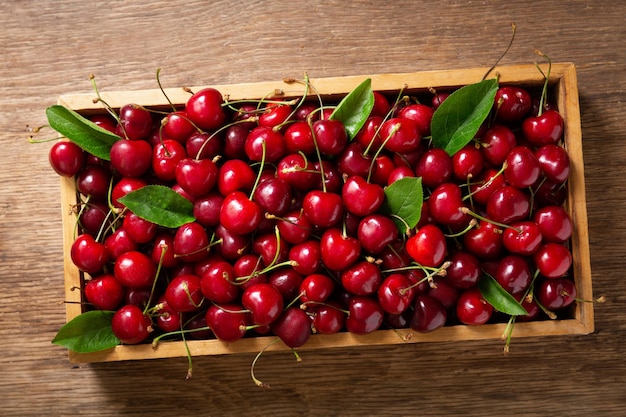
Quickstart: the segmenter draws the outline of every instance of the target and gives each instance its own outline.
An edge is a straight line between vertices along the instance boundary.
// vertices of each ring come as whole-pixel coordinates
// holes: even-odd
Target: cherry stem
[[[323,162],[317,141],[317,138],[313,127],[313,123],[309,117],[306,122],[309,126],[312,136],[313,141],[320,167],[321,181],[322,190],[325,194],[327,190],[326,187],[326,183]]]
[[[155,276],[150,293],[150,295],[143,312],[144,316],[148,310],[150,305],[151,305],[155,290],[158,277],[162,268],[164,258],[166,253],[169,248],[167,244],[161,244],[161,249],[162,249],[156,271]]]
[[[180,330],[164,333],[160,335],[155,337],[152,342],[152,348],[156,350],[161,339],[173,336],[179,336],[190,333],[202,331],[211,330],[209,326],[191,329]]]
[[[479,215],[479,214],[474,212],[467,207],[461,207],[460,209],[462,213],[471,215],[472,216],[478,219],[495,225],[499,227],[512,229],[518,232],[518,233],[522,233],[522,230],[503,223],[497,222],[483,216]]]
[[[404,296],[409,290],[418,286],[422,283],[428,281],[433,287],[433,278],[436,276],[445,276],[447,272],[447,268],[451,265],[451,261],[445,261],[441,267],[434,269],[430,272],[423,278],[417,282],[407,287],[402,288],[398,290],[399,295]],[[419,268],[413,268],[416,269],[421,269],[425,271],[425,267],[419,265]]]
[[[260,182],[261,176],[262,176],[266,158],[266,143],[264,139],[261,143],[262,149],[262,154],[260,167],[256,177],[255,182],[251,190],[249,197],[250,200],[254,199],[253,198],[254,193]]]
[[[512,28],[512,34],[508,44],[505,50],[492,66],[490,67],[481,80],[485,80],[486,78],[493,70],[504,57],[508,52],[512,45],[515,38],[516,30],[516,25],[517,24],[513,23],[511,24]]]
[[[103,100],[101,96],[95,80],[95,76],[94,74],[90,74],[89,78],[92,84],[92,86],[96,94],[97,98],[94,102],[101,102],[104,106],[108,113],[119,123],[120,120],[118,115],[113,111],[111,106],[105,101]],[[125,137],[126,133],[123,124],[121,124],[122,129],[124,132]]]
[[[502,335],[502,339],[505,340],[505,345],[503,349],[503,352],[506,356],[510,351],[510,345],[516,318],[516,316],[511,316],[508,322]]]
[[[175,110],[176,112],[176,108],[167,95],[164,90],[161,84],[160,78],[160,74],[161,68],[157,68],[156,73],[156,80],[159,87],[159,88],[170,105],[174,112]]]
[[[251,365],[250,372],[251,377],[254,382],[258,387],[265,388],[270,388],[270,385],[267,384],[258,379],[255,375],[254,369],[259,358],[267,349],[281,340],[278,336],[276,338],[266,345],[255,357]]]
[[[474,217],[473,219],[471,219],[469,224],[466,228],[461,231],[457,233],[451,234],[446,234],[443,236],[450,238],[455,238],[463,235],[472,229],[477,225],[477,221]]]
[[[472,202],[471,198],[474,197],[472,196],[482,190],[486,187],[490,186],[497,177],[503,174],[508,164],[504,161],[500,170],[487,181],[475,190],[462,198],[462,202],[469,198]],[[472,204],[473,206],[473,201]]]
[[[325,306],[330,307],[336,310],[344,313],[349,316],[349,310],[342,309],[334,305],[323,302],[313,301],[307,301],[302,303],[301,302],[300,308],[304,310],[306,310],[307,306],[311,305],[320,306]],[[298,297],[301,297],[299,296],[304,294],[302,292]]]
[[[538,112],[537,116],[542,115],[546,101],[547,91],[551,69],[551,59],[546,55],[542,52],[536,49],[535,53],[540,56],[545,58],[548,62],[548,70],[546,75],[536,63],[535,65],[536,67],[545,79],[539,104]]]

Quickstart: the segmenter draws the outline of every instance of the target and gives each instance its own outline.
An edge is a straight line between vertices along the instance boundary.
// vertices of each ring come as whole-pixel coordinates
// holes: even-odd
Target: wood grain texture
[[[199,1],[109,2],[0,0],[0,139],[3,151],[0,161],[0,348],[0,414],[5,416],[70,415],[348,416],[353,415],[527,415],[624,415],[626,376],[626,284],[620,275],[626,268],[623,164],[626,157],[626,126],[623,93],[626,89],[625,6],[621,0],[593,1],[445,1],[344,2],[338,1]],[[537,59],[532,50],[540,49],[556,61],[571,61],[577,64],[583,137],[591,259],[595,295],[605,294],[610,301],[596,307],[593,335],[514,339],[511,354],[503,358],[499,342],[436,343],[303,352],[303,361],[298,364],[288,352],[269,352],[259,361],[256,374],[273,388],[261,391],[251,383],[248,371],[254,354],[195,358],[193,379],[184,381],[187,366],[185,358],[74,366],[68,363],[66,351],[49,343],[64,320],[61,223],[58,179],[47,165],[48,144],[28,144],[28,128],[45,124],[44,109],[62,94],[91,92],[88,75],[94,73],[102,90],[154,89],[156,67],[162,67],[161,82],[168,87],[274,80],[307,72],[313,77],[463,68],[491,65],[508,43],[511,22],[518,24],[517,38],[503,64],[531,63]]]

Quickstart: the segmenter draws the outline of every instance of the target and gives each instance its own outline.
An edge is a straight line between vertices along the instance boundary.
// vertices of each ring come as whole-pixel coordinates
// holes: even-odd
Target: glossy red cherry
[[[219,170],[218,177],[218,190],[224,197],[234,191],[240,191],[247,192],[251,191],[256,179],[256,174],[246,161],[238,159],[231,159],[224,162]]]
[[[537,268],[542,275],[548,278],[558,278],[564,276],[569,270],[572,264],[572,255],[570,250],[563,244],[549,242],[542,245],[533,255],[533,260]]]
[[[510,152],[505,161],[506,162],[506,166],[504,170],[504,176],[507,182],[511,185],[518,188],[525,188],[534,184],[538,179],[541,173],[541,170],[539,162],[532,151],[528,148],[524,146],[517,146]]]
[[[522,124],[522,129],[524,136],[528,142],[537,147],[538,147],[550,144],[555,144],[563,137],[564,123],[562,116],[555,110],[546,110],[541,115],[529,117],[524,120]]]
[[[447,312],[443,305],[436,299],[430,296],[423,294],[416,296],[413,306],[413,313],[410,320],[410,327],[414,330],[423,333],[433,331],[442,327],[445,325],[447,318]]]
[[[484,159],[481,151],[472,144],[470,144],[465,146],[454,154],[452,158],[453,173],[455,178],[460,181],[466,182],[468,178],[474,178],[480,174],[484,167]]]
[[[575,300],[577,296],[577,292],[574,282],[565,278],[558,278],[556,279],[549,279],[542,282],[539,285],[535,290],[535,295],[539,303],[546,308],[550,310],[554,310],[564,308],[572,304]]]
[[[418,124],[414,120],[403,118],[392,118],[383,123],[380,130],[380,135],[384,143],[384,148],[391,152],[404,153],[409,153],[417,150],[420,144],[421,137]]]
[[[419,229],[416,233],[407,240],[406,246],[406,250],[413,260],[422,266],[433,267],[439,266],[444,260],[447,254],[447,248],[444,234],[436,225],[428,224]]]
[[[534,212],[533,217],[534,222],[537,224],[545,241],[560,243],[566,242],[571,237],[573,230],[573,226],[571,218],[568,212],[561,206],[545,206]]]
[[[341,192],[344,204],[347,210],[358,216],[365,216],[373,213],[379,209],[382,205],[384,200],[384,190],[380,185],[373,183],[368,183],[365,178],[358,176],[353,176],[346,179]]]
[[[374,298],[363,296],[355,296],[349,300],[348,307],[349,313],[345,322],[346,329],[350,332],[356,334],[365,334],[370,333],[378,329],[382,325],[384,318],[384,311]]]
[[[312,323],[315,332],[321,334],[334,334],[340,331],[344,326],[346,318],[346,314],[338,303],[330,300],[328,303],[315,307],[312,311],[313,316]]]
[[[338,155],[343,150],[346,145],[348,140],[346,131],[344,126],[339,120],[329,120],[325,119],[316,121],[313,123],[313,127],[316,143],[320,152],[325,155],[332,156]]]
[[[118,140],[112,146],[110,150],[111,165],[120,175],[130,177],[139,177],[145,174],[151,166],[152,158],[152,147],[146,140]]]
[[[296,121],[296,122],[289,124],[285,130],[283,136],[287,153],[292,154],[300,152],[306,155],[315,155],[315,144],[312,131],[308,123],[304,121]]]
[[[133,140],[147,139],[151,132],[153,125],[153,121],[151,113],[146,109],[139,105],[135,104],[126,104],[120,110],[119,119],[119,123],[116,129],[116,133],[121,137]]]
[[[267,163],[274,163],[279,161],[286,153],[286,149],[283,137],[281,133],[272,129],[271,127],[263,126],[258,126],[249,133],[244,144],[244,150],[249,160],[257,162],[262,161],[264,157]]]
[[[377,291],[377,298],[381,307],[386,313],[393,314],[400,314],[407,310],[412,303],[416,293],[412,287],[412,282],[405,274],[393,273],[385,278],[380,285]]]
[[[213,88],[205,88],[194,93],[188,100],[186,104],[186,113],[192,123],[201,129],[207,130],[211,130],[219,128],[225,120],[226,116],[222,106],[223,98],[220,92]]]
[[[535,150],[535,154],[542,172],[549,181],[556,183],[562,183],[568,179],[570,171],[570,160],[567,151],[562,147],[555,145],[546,145]]]
[[[373,263],[366,261],[358,261],[341,273],[341,282],[344,289],[350,293],[356,295],[367,295],[374,294],[378,289],[383,279],[380,268]]]
[[[124,296],[124,289],[120,283],[116,280],[114,276],[109,274],[99,276],[88,281],[85,285],[85,298],[95,309],[102,310],[115,311],[123,300]]]
[[[496,111],[496,118],[505,122],[514,122],[522,120],[530,111],[532,106],[532,99],[528,91],[523,88],[516,86],[501,86],[497,91],[494,100],[494,108]]]
[[[82,271],[92,274],[99,272],[109,260],[110,256],[104,244],[99,242],[95,241],[94,237],[88,234],[80,234],[72,244],[70,251],[70,256],[74,264]]]
[[[267,283],[259,283],[250,286],[245,289],[241,297],[241,301],[243,306],[250,311],[253,322],[258,325],[269,325],[275,321],[282,313],[284,304],[281,293],[274,287]]]
[[[90,196],[90,202],[104,202],[107,198],[110,185],[111,175],[110,170],[100,165],[88,165],[76,175],[76,187],[77,191],[86,196]]]
[[[186,157],[186,151],[183,145],[175,140],[165,139],[153,148],[152,163],[152,169],[157,177],[166,181],[172,181],[176,179],[176,167],[180,161]]]
[[[307,276],[303,279],[299,287],[300,300],[303,304],[310,303],[325,303],[332,294],[335,288],[335,283],[328,275],[320,273],[315,273]]]
[[[507,224],[527,218],[530,212],[530,196],[523,191],[511,185],[507,185],[494,191],[490,197],[487,203],[486,209],[488,217],[495,222]]]
[[[112,317],[111,326],[113,334],[124,344],[137,344],[143,342],[149,335],[152,330],[152,323],[149,317],[138,307],[134,305],[125,305],[116,311]]]
[[[212,331],[216,338],[224,342],[231,343],[241,339],[246,333],[247,326],[251,323],[249,313],[241,306],[233,303],[220,305],[211,304],[208,308],[206,314],[206,322]]]
[[[335,228],[330,228],[323,233],[320,240],[320,248],[322,260],[325,266],[332,271],[342,271],[354,263],[358,258],[361,252],[361,244],[356,238],[342,234],[341,229]]]
[[[503,233],[502,240],[504,247],[511,253],[522,255],[531,255],[539,248],[543,240],[543,236],[539,227],[534,221],[523,221],[521,222],[512,223],[510,228],[505,228]]]
[[[532,280],[532,275],[529,264],[525,257],[518,255],[508,255],[501,259],[497,267],[496,273],[494,277],[496,280],[505,290],[514,295],[523,293],[529,286]]]
[[[229,263],[225,261],[217,261],[211,263],[207,269],[203,273],[201,277],[201,290],[204,297],[213,302],[219,304],[229,303],[235,301],[240,293],[239,286],[236,286],[233,266]]]
[[[430,148],[421,156],[415,168],[415,173],[417,176],[422,178],[423,185],[430,188],[435,188],[441,184],[449,181],[453,173],[453,165],[451,156],[444,150],[440,148]]]
[[[259,205],[255,202],[249,199],[247,195],[240,191],[233,191],[225,197],[220,210],[220,222],[225,228],[234,233],[241,235],[245,235],[250,233],[256,229],[260,224],[263,218],[263,214]]]
[[[165,298],[168,304],[174,311],[182,313],[193,312],[198,311],[202,305],[204,297],[201,288],[201,281],[198,276],[190,274],[183,274],[172,279],[168,284],[165,291]]]
[[[399,117],[410,119],[416,122],[418,126],[421,137],[429,136],[431,132],[430,129],[432,117],[434,112],[433,108],[424,104],[417,103],[415,104],[411,104],[402,108],[398,114]]]
[[[79,146],[72,142],[66,141],[58,141],[50,148],[49,155],[49,161],[52,168],[58,175],[66,177],[72,177],[78,173],[83,168],[85,157],[83,150]]]
[[[210,242],[208,234],[205,228],[197,222],[190,222],[179,227],[176,231],[173,242],[173,247],[172,249],[175,257],[184,262],[196,262],[202,260],[208,255],[210,246],[209,245]]]
[[[156,277],[156,266],[152,259],[143,253],[138,251],[131,251],[119,256],[115,262],[114,267],[114,275],[123,286],[135,289],[146,289],[152,286]]]
[[[278,336],[289,348],[297,348],[302,346],[309,340],[311,333],[311,321],[306,312],[299,308],[293,306],[286,309],[280,316],[271,326],[272,333]]]
[[[497,124],[488,129],[481,138],[481,152],[483,155],[485,161],[493,167],[500,167],[513,148],[517,146],[517,140],[514,133],[509,127],[499,124]]]
[[[398,238],[399,231],[394,221],[388,216],[380,214],[373,214],[363,218],[359,223],[357,235],[363,249],[372,254],[378,254],[390,244]]]
[[[304,214],[312,224],[321,228],[328,228],[338,224],[341,220],[343,215],[343,201],[340,194],[318,190],[312,190],[305,195],[302,207]]]
[[[175,169],[175,174],[176,182],[188,193],[195,197],[203,196],[213,190],[217,182],[218,176],[218,167],[211,159],[194,159],[187,157],[179,161]]]
[[[472,287],[461,293],[457,302],[456,313],[458,319],[464,324],[473,326],[485,324],[491,317],[493,312],[493,308],[483,297],[477,287]]]
[[[450,261],[450,265],[447,269],[445,280],[460,289],[466,289],[475,285],[480,277],[481,273],[480,262],[476,256],[466,251],[459,251],[451,254],[448,260]]]

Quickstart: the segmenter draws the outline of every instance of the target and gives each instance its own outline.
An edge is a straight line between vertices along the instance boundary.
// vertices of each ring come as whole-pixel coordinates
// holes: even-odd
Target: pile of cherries
[[[506,319],[482,296],[476,283],[487,273],[528,311],[516,320],[542,319],[573,303],[577,292],[570,274],[572,221],[564,207],[571,161],[562,145],[564,124],[558,110],[524,88],[504,85],[498,88],[492,111],[472,142],[452,156],[430,144],[431,115],[450,92],[435,92],[398,99],[374,91],[375,105],[362,129],[351,139],[340,121],[329,118],[335,104],[275,98],[260,101],[227,102],[217,89],[208,88],[192,93],[184,108],[163,112],[132,104],[122,107],[114,118],[110,114],[91,116],[91,121],[123,138],[112,145],[109,161],[92,156],[70,141],[59,141],[50,149],[50,163],[58,174],[74,178],[80,198],[77,205],[78,231],[70,257],[85,276],[84,299],[90,308],[113,311],[112,330],[123,344],[138,344],[165,333],[193,338],[215,338],[228,342],[255,335],[275,335],[292,348],[304,345],[312,333],[329,334],[344,331],[365,335],[378,329],[409,328],[421,333],[456,324],[478,325]],[[192,202],[195,220],[172,230],[149,221],[124,208],[119,198],[150,184],[166,185]],[[404,231],[384,209],[385,187],[406,177],[421,177],[424,195],[419,224]]]

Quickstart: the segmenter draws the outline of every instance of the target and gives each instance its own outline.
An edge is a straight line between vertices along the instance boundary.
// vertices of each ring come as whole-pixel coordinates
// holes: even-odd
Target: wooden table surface
[[[109,2],[0,0],[0,139],[3,151],[0,164],[0,415],[115,415],[306,416],[395,415],[525,415],[529,416],[622,415],[626,412],[626,281],[622,275],[626,269],[624,160],[626,156],[626,57],[623,0],[591,1],[361,1],[201,1]],[[165,87],[262,81],[301,76],[305,70],[313,77],[463,68],[492,65],[509,41],[512,21],[518,26],[517,38],[502,64],[532,63],[538,59],[533,50],[539,49],[558,62],[571,61],[577,65],[581,108],[594,293],[608,296],[608,303],[595,306],[596,330],[592,335],[514,339],[510,356],[503,356],[501,341],[414,344],[365,348],[306,351],[300,364],[287,352],[268,352],[257,365],[257,373],[273,387],[267,391],[254,386],[248,373],[253,354],[194,358],[194,378],[185,382],[186,358],[150,361],[70,366],[65,349],[49,343],[64,320],[62,250],[59,181],[47,163],[49,144],[28,144],[28,128],[45,124],[44,110],[63,93],[92,92],[87,76],[94,72],[103,90],[156,88],[155,73],[159,66]]]

